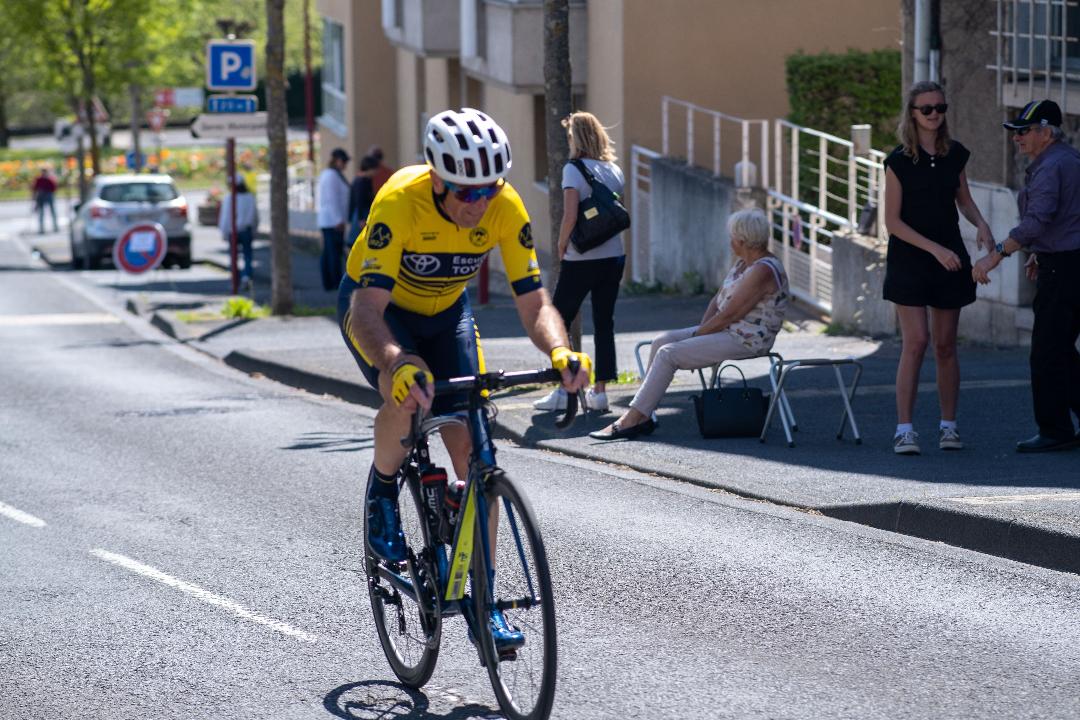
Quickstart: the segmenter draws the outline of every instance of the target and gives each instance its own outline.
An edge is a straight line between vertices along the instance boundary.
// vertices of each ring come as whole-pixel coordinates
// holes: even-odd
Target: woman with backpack
[[[614,309],[625,264],[625,254],[621,233],[584,252],[572,242],[580,204],[592,196],[592,188],[587,174],[619,196],[623,194],[624,176],[616,161],[613,143],[598,119],[589,112],[574,112],[561,122],[567,131],[571,160],[562,168],[563,214],[559,232],[558,250],[562,263],[552,302],[569,328],[588,294],[591,298],[595,351],[595,383],[587,392],[588,409],[605,412],[609,409],[605,384],[617,378],[614,332]],[[567,396],[563,388],[558,388],[537,402],[533,406],[544,411],[565,409]]]

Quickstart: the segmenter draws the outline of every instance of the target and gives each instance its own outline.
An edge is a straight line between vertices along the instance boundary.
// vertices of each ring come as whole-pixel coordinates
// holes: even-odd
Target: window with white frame
[[[1015,89],[1027,85],[1029,95],[1035,93],[1045,96],[1052,96],[1060,91],[1063,102],[1067,96],[1066,85],[1080,81],[1080,0],[996,0],[996,28],[990,32],[996,39],[996,62],[988,67],[998,72],[999,90],[1007,85]]]
[[[344,40],[343,25],[324,18],[323,34],[322,103],[324,118],[328,118],[344,127],[346,122]]]

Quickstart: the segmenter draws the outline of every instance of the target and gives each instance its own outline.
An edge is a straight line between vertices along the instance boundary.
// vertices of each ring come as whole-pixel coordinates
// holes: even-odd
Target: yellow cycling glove
[[[561,346],[553,349],[550,354],[552,365],[555,369],[561,371],[567,368],[570,360],[576,357],[581,367],[591,378],[592,362],[589,356],[582,352],[575,352],[566,347]]]
[[[434,381],[433,375],[411,362],[405,361],[400,364],[393,370],[392,379],[392,397],[398,405],[402,404],[408,396],[411,388],[416,382],[416,374],[422,372],[426,377],[427,382],[430,386]]]

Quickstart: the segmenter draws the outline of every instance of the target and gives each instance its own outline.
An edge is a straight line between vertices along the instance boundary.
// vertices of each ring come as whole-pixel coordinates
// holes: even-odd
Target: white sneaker
[[[899,434],[894,437],[894,453],[904,455],[918,455],[922,453],[918,444],[918,433],[914,431],[908,431]]]
[[[533,405],[536,409],[549,411],[558,410],[565,410],[567,405],[567,394],[561,387],[555,389],[541,400],[534,401]]]
[[[964,446],[956,428],[941,428],[939,434],[939,449],[944,450],[962,450]]]
[[[605,413],[609,411],[609,404],[606,392],[597,392],[590,388],[586,391],[586,399],[588,410],[601,413]]]

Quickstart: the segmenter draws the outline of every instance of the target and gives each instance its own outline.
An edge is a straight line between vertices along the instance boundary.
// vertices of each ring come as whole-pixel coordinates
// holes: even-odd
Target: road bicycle
[[[383,561],[365,547],[365,565],[371,604],[381,645],[395,675],[404,685],[419,689],[431,678],[439,653],[444,618],[462,615],[504,715],[515,720],[537,720],[549,717],[554,698],[557,662],[555,614],[547,556],[535,516],[527,499],[496,463],[491,428],[497,410],[487,395],[497,390],[525,384],[561,382],[561,372],[551,369],[532,371],[485,373],[435,382],[435,395],[460,394],[464,399],[453,408],[466,413],[425,417],[419,412],[414,415],[410,435],[401,442],[411,449],[399,475],[399,503],[407,549],[406,561],[398,563]],[[439,428],[458,423],[469,429],[472,445],[468,475],[455,512],[455,486],[446,487],[445,474],[431,464],[427,437]],[[509,627],[524,634],[524,645],[500,652],[496,647],[489,618],[493,608],[502,612]],[[561,429],[570,425],[578,409],[578,396],[570,393],[565,415],[555,425]]]

